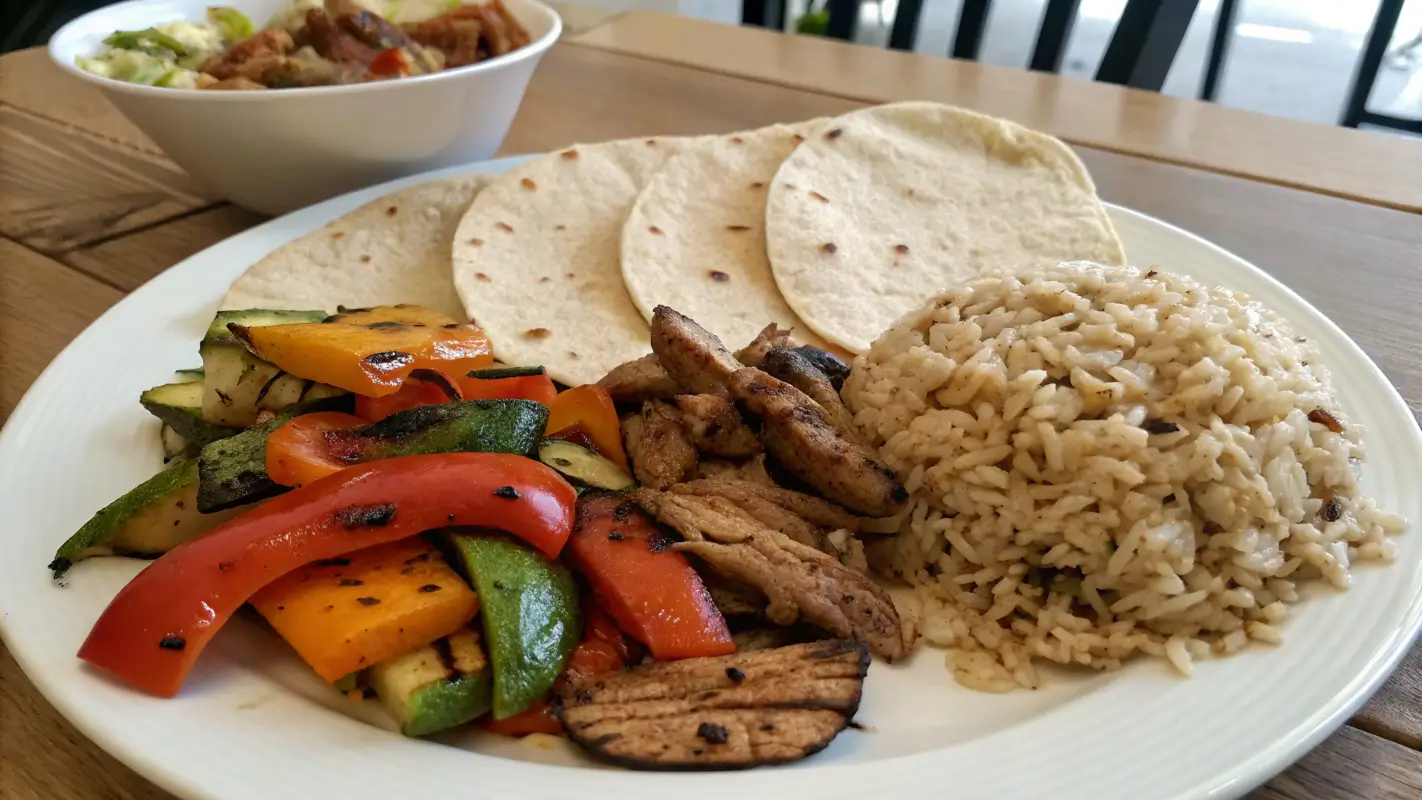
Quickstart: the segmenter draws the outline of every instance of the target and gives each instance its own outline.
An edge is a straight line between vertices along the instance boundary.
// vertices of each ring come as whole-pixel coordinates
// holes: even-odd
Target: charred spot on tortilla
[[[648,139],[644,142],[649,146],[656,146],[658,143],[656,139]]]
[[[739,136],[733,136],[731,139],[732,142],[736,144],[742,144],[745,140]]]
[[[799,133],[793,134],[793,140],[798,143],[804,141],[805,137]]]
[[[906,254],[910,251],[908,245],[900,243],[900,244],[895,245],[895,251],[900,254]]]
[[[361,256],[359,260],[363,263],[370,263],[372,259],[371,255],[365,254]]]
[[[554,226],[556,231],[562,231],[566,230],[566,224],[558,224]]]
[[[378,598],[369,596],[364,596],[356,599],[356,601],[363,606],[372,606],[377,605],[382,601]]]
[[[653,225],[649,227],[649,232],[658,235],[660,235],[664,232],[657,226]]]
[[[725,227],[729,230],[738,232],[750,230],[750,226],[737,224],[730,224]]]
[[[560,153],[561,159],[570,160],[576,159],[579,157],[579,153],[574,149],[569,149]]]
[[[539,327],[527,330],[524,334],[526,338],[535,338],[539,339],[548,338],[552,334],[551,330]]]
[[[535,182],[530,178],[524,177],[519,181],[522,187],[527,190],[534,190],[538,187]]]
[[[730,280],[730,276],[726,273],[718,270],[711,270],[708,274],[713,281],[720,282],[726,282]]]
[[[755,181],[750,184],[750,188],[755,189],[760,189],[765,187],[765,183],[761,181]]]
[[[381,527],[390,523],[396,512],[396,505],[389,503],[367,505],[354,505],[341,508],[334,512],[335,519],[342,524],[345,529],[350,530],[366,527]],[[345,564],[350,564],[348,558]]]
[[[480,281],[491,281],[488,275],[481,272],[475,273],[475,278]]]
[[[571,280],[576,278],[576,274],[577,273],[569,272],[565,274],[566,278]]]
[[[346,236],[345,232],[337,231],[333,232],[331,238],[334,239],[339,239]]]
[[[814,190],[810,190],[809,194],[814,198],[819,201],[824,203],[828,203],[829,199],[824,195]]]
[[[552,281],[551,277],[546,276],[539,278],[539,283],[548,283]]]
[[[495,227],[507,232],[511,232],[515,229],[504,221],[500,221],[495,223]]]
[[[476,246],[480,246],[485,242],[482,238],[475,237],[468,240],[470,244]]]
[[[387,208],[386,211],[387,216],[395,216],[398,212],[398,207],[393,205]]]
[[[821,250],[826,253],[831,254],[835,253],[837,250],[837,246],[832,242],[828,242],[822,245]]]

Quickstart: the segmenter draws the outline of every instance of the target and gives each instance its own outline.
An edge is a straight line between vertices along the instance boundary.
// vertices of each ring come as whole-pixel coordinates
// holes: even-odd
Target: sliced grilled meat
[[[697,449],[704,453],[726,457],[739,457],[753,455],[762,451],[762,447],[754,432],[743,421],[732,403],[724,397],[706,394],[679,395],[674,399],[682,414],[682,420]]]
[[[759,615],[765,609],[766,601],[765,595],[753,587],[722,575],[699,564],[697,571],[719,611],[726,617],[739,617]]]
[[[656,306],[651,325],[651,345],[668,374],[685,393],[726,396],[726,380],[735,372],[743,367],[717,337],[689,318],[666,306]]]
[[[757,369],[748,368],[736,372],[728,383],[731,394],[743,410],[758,418],[762,425],[761,439],[768,452],[788,470],[811,486],[823,497],[831,497],[850,510],[872,517],[890,516],[903,509],[909,494],[889,470],[876,460],[865,447],[847,439],[826,420],[815,402],[798,389]]]
[[[771,323],[758,334],[756,338],[743,349],[735,353],[735,358],[743,365],[749,367],[760,367],[769,350],[778,347],[789,347],[791,343],[791,331],[779,329],[777,324]]]
[[[785,348],[774,348],[767,353],[762,369],[768,374],[795,387],[815,402],[825,419],[848,440],[858,442],[859,438],[852,416],[828,378],[811,362],[797,351]]]
[[[569,737],[596,757],[634,769],[739,769],[798,760],[824,749],[857,713],[870,658],[861,643],[845,640],[830,640],[747,653],[658,663],[612,673],[570,679],[561,690],[559,713]]]
[[[670,400],[678,393],[677,385],[666,372],[657,356],[653,353],[636,360],[624,363],[610,371],[598,384],[607,390],[614,402],[621,404],[641,404],[653,399]]]
[[[641,413],[632,420],[624,420],[624,439],[636,478],[643,485],[661,489],[688,479],[695,474],[698,459],[697,452],[681,420],[680,411],[673,405],[657,399],[645,403]]]
[[[830,382],[835,391],[840,391],[851,370],[847,364],[835,355],[824,350],[808,345],[793,348],[798,353],[816,367]]]
[[[255,82],[270,63],[276,63],[297,48],[291,34],[279,28],[260,31],[248,38],[234,44],[226,50],[209,58],[199,70],[221,81],[241,77]]]
[[[802,518],[815,526],[831,530],[846,529],[852,532],[859,530],[859,519],[839,506],[819,498],[771,485],[748,481],[731,479],[706,479],[692,481],[676,486],[673,491],[683,494],[722,497],[738,504],[748,497],[756,497],[770,502]]]
[[[766,469],[765,455],[762,453],[748,459],[726,459],[714,457],[703,457],[699,459],[695,479],[707,479],[720,478],[747,482],[770,486],[775,486],[775,482]]]
[[[726,498],[658,492],[643,488],[630,493],[632,500],[683,535],[685,541],[672,546],[701,559],[722,575],[753,585],[767,596],[766,618],[779,625],[790,625],[802,618],[836,636],[862,639],[876,653],[893,662],[906,653],[903,626],[890,596],[868,577],[839,563],[836,559],[773,530]]]

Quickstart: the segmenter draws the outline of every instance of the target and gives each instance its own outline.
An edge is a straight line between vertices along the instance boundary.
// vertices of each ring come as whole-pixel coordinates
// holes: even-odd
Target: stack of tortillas
[[[925,298],[985,271],[1069,260],[1124,264],[1124,253],[1084,166],[1062,142],[1016,124],[937,104],[905,103],[869,108],[842,116],[719,136],[642,138],[576,146],[529,161],[483,185],[480,178],[431,183],[382,199],[273,253],[235,284],[223,306],[299,307],[411,302],[451,311],[451,290],[493,342],[496,357],[509,365],[543,365],[554,378],[569,385],[595,382],[615,366],[649,353],[649,321],[657,304],[672,305],[738,349],[771,322],[794,330],[797,340],[843,353],[862,353],[880,333]],[[450,213],[468,206],[456,228]]]

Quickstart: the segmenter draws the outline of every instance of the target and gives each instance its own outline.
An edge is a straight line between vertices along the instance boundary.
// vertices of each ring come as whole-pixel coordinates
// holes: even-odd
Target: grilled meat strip
[[[728,384],[733,397],[743,409],[762,422],[761,440],[766,448],[786,469],[811,486],[824,497],[831,497],[850,510],[872,517],[890,516],[903,509],[909,494],[889,470],[874,458],[866,448],[845,438],[824,417],[816,403],[798,389],[757,369],[747,368],[734,373]]]
[[[634,403],[639,405],[653,399],[670,400],[678,393],[677,385],[666,372],[655,353],[617,366],[598,382],[616,403]]]
[[[828,378],[809,360],[795,350],[784,348],[774,348],[767,353],[762,369],[768,374],[795,387],[815,402],[825,419],[848,440],[858,443],[859,437],[852,416]]]
[[[656,399],[644,404],[641,413],[625,418],[623,422],[624,442],[637,480],[644,485],[660,489],[685,480],[695,474],[698,458],[696,450],[682,422],[679,410],[671,404]]]
[[[726,498],[657,492],[642,487],[629,495],[638,505],[681,533],[686,540],[672,547],[698,557],[721,574],[752,585],[767,596],[766,618],[779,625],[790,625],[802,617],[834,635],[864,640],[874,652],[893,662],[907,652],[899,615],[888,594],[868,577],[845,566],[829,555],[796,541],[767,526]]]
[[[748,482],[768,486],[775,486],[775,482],[766,469],[765,456],[761,453],[749,459],[728,459],[713,457],[704,457],[699,459],[695,479],[727,479]]]
[[[793,350],[814,365],[829,381],[836,392],[840,391],[851,370],[847,364],[835,355],[824,350],[808,345],[803,345]]]
[[[696,565],[700,576],[718,610],[726,617],[739,617],[759,615],[767,604],[763,594],[753,587],[726,577],[712,570]]]
[[[773,504],[817,527],[833,530],[843,528],[855,533],[859,528],[859,519],[835,504],[813,496],[775,486],[735,479],[707,479],[693,481],[677,485],[672,491],[684,494],[722,497],[740,505],[750,498],[757,498]]]
[[[704,453],[726,457],[750,456],[762,451],[762,447],[754,432],[744,423],[732,403],[724,397],[706,394],[678,395],[675,401],[682,414],[682,421],[697,449]]]
[[[558,713],[570,738],[598,758],[634,769],[738,769],[797,760],[824,749],[857,713],[870,658],[861,643],[845,640],[829,640],[746,653],[657,663],[612,673],[571,678],[560,691]]]
[[[791,343],[791,330],[781,330],[775,323],[771,323],[758,334],[756,338],[743,349],[735,353],[735,358],[743,365],[749,367],[760,367],[770,349],[780,347],[789,347]]]
[[[743,367],[717,337],[689,318],[666,306],[656,306],[651,325],[651,345],[662,365],[670,376],[685,393],[726,396],[726,382],[730,375]]]

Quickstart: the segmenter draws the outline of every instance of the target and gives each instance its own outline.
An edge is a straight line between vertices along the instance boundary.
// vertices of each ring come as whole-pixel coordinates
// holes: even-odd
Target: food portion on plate
[[[244,13],[232,7],[209,7],[206,20],[165,22],[145,29],[116,31],[105,39],[102,52],[76,58],[76,65],[90,73],[126,82],[181,89],[254,90],[343,85],[429,74],[469,65],[511,52],[530,43],[529,34],[498,0],[431,2],[388,0],[294,0],[258,29]]]
[[[1319,354],[1272,312],[1242,296],[1158,269],[1121,266],[1126,258],[1083,167],[1060,141],[960,110],[914,102],[720,137],[638,139],[569,147],[506,172],[417,185],[376,200],[272,252],[233,283],[196,350],[202,365],[142,394],[171,465],[101,510],[56,552],[56,577],[91,556],[126,555],[157,559],[122,590],[96,623],[78,655],[116,678],[159,697],[175,696],[204,647],[240,606],[251,605],[323,681],[356,697],[372,692],[406,736],[424,736],[471,722],[498,734],[563,733],[594,757],[637,769],[741,768],[799,759],[824,749],[855,718],[871,656],[897,663],[925,645],[947,648],[950,673],[964,686],[993,692],[1040,685],[1042,662],[1113,670],[1137,653],[1160,656],[1188,675],[1196,658],[1278,641],[1306,583],[1348,587],[1354,562],[1391,560],[1403,524],[1361,492],[1362,432],[1336,400]]]

